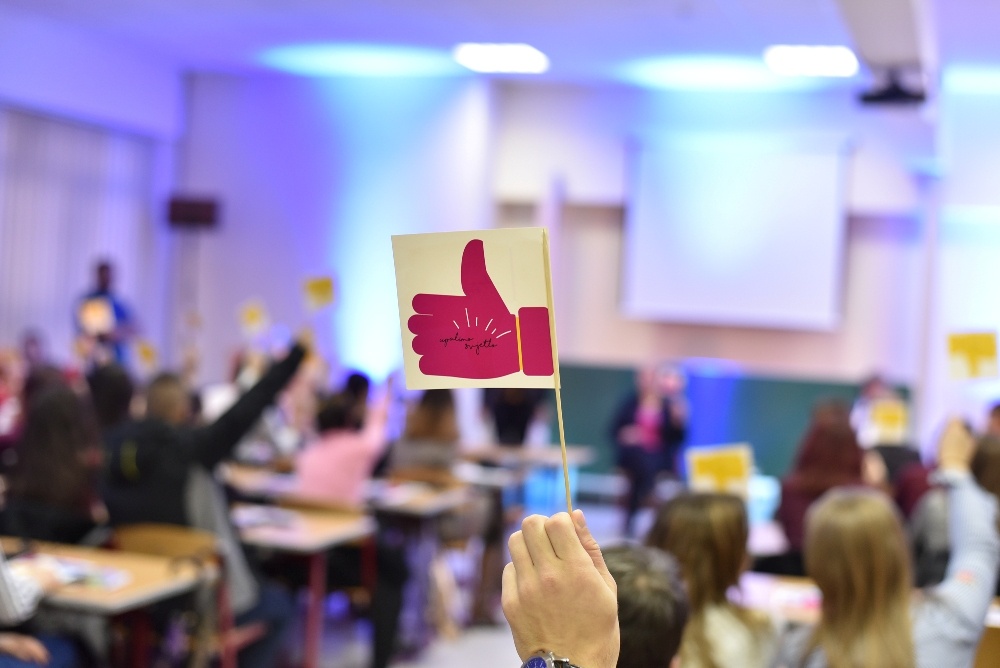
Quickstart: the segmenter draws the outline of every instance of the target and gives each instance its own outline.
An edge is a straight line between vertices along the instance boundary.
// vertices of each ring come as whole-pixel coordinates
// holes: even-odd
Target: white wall
[[[30,17],[3,6],[0,10],[0,101],[40,112],[165,139],[177,138],[182,128],[183,106],[180,69],[167,60],[83,30],[35,17]]]
[[[400,364],[401,352],[390,241],[391,234],[481,228],[489,223],[488,166],[492,101],[488,85],[476,80],[309,79],[275,75],[237,76],[204,74],[191,78],[189,125],[181,161],[179,189],[220,199],[223,213],[220,228],[203,234],[197,254],[196,308],[201,317],[202,379],[215,381],[224,375],[228,353],[242,343],[236,307],[249,298],[263,299],[274,321],[295,330],[306,323],[315,328],[323,352],[336,354],[335,365],[361,368],[380,378]],[[300,286],[305,276],[332,272],[337,284],[337,303],[331,311],[311,320],[304,314]]]
[[[637,364],[663,358],[700,357],[723,358],[763,374],[854,380],[877,369],[900,381],[915,382],[918,370],[922,265],[920,255],[919,193],[906,164],[931,149],[918,118],[882,118],[858,111],[850,95],[840,92],[812,95],[661,94],[614,87],[545,86],[507,83],[500,85],[494,194],[501,201],[535,201],[543,199],[554,180],[563,182],[568,204],[600,205],[591,209],[569,206],[559,232],[563,243],[555,262],[563,267],[555,288],[566,290],[557,313],[561,355],[573,361],[600,364]],[[855,147],[848,176],[847,208],[853,215],[848,224],[842,326],[829,333],[670,324],[628,320],[618,313],[621,242],[620,208],[628,199],[629,146],[660,134],[684,132],[777,132],[781,131],[847,133]]]

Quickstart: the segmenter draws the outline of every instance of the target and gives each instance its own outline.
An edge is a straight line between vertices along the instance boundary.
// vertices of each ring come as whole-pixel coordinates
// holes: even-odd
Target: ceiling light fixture
[[[775,45],[767,48],[764,53],[764,60],[771,71],[778,75],[792,77],[852,77],[858,73],[859,65],[856,55],[847,47],[841,46]]]
[[[448,57],[446,52],[415,47],[352,43],[316,43],[283,46],[270,49],[259,55],[260,62],[269,67],[304,76],[416,77],[445,76],[463,73]]]
[[[549,58],[535,47],[521,43],[460,43],[453,49],[453,56],[456,62],[473,71],[483,73],[513,73],[538,74],[547,71],[549,67]]]

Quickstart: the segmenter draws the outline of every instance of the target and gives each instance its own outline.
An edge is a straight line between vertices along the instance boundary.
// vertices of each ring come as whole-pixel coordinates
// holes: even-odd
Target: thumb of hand
[[[476,298],[485,309],[492,310],[499,308],[506,311],[506,307],[487,270],[483,240],[473,238],[466,246],[463,252],[461,268],[461,280],[463,291],[466,296]]]
[[[582,510],[578,509],[573,511],[574,524],[578,536],[584,548],[592,560],[594,565],[608,586],[612,591],[617,593],[617,586],[607,567],[599,545],[587,526]]]

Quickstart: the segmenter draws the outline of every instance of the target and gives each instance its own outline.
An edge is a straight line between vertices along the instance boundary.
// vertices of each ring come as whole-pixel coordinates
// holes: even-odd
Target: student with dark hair
[[[617,665],[621,668],[678,668],[681,659],[679,652],[689,613],[688,600],[677,563],[671,555],[651,547],[623,546],[606,549],[603,554],[607,569],[617,585],[618,610],[621,644]]]
[[[134,384],[129,374],[125,368],[117,364],[109,364],[96,368],[87,375],[87,381],[98,421],[102,430],[108,429],[126,421],[129,417],[131,404],[134,392]]]
[[[55,386],[37,392],[29,402],[23,431],[17,447],[18,460],[10,475],[7,504],[3,512],[3,526],[7,533],[36,540],[73,543],[83,540],[104,518],[105,514],[96,490],[96,479],[101,462],[100,437],[96,422],[89,405],[66,386]]]
[[[147,391],[147,415],[145,419],[123,423],[105,433],[108,460],[104,494],[113,525],[150,522],[190,526],[215,533],[225,556],[231,601],[239,624],[260,621],[267,622],[268,634],[240,652],[240,665],[253,668],[276,666],[292,614],[293,603],[287,593],[258,579],[253,572],[230,520],[222,490],[211,474],[216,465],[229,457],[240,440],[295,374],[304,357],[305,348],[297,343],[284,359],[278,362],[222,416],[205,427],[190,426],[191,399],[181,378],[174,374],[162,374],[153,380]]]
[[[810,426],[800,445],[792,469],[781,482],[781,501],[776,513],[776,518],[781,524],[788,539],[790,551],[781,567],[782,572],[792,575],[802,575],[804,571],[802,558],[805,530],[805,516],[810,505],[830,489],[840,486],[859,485],[863,483],[863,453],[848,422],[819,420]]]

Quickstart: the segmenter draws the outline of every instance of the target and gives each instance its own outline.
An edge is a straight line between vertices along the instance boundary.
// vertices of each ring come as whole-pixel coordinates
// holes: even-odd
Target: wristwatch
[[[530,657],[523,663],[521,668],[580,668],[566,658],[558,658],[551,652],[542,652]]]

